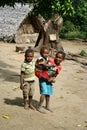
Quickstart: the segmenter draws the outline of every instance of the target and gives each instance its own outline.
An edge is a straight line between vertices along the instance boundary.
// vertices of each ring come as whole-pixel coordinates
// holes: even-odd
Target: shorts
[[[23,96],[25,97],[29,96],[33,96],[34,94],[35,89],[34,85],[35,87],[35,82],[24,82],[23,87],[24,85],[23,92]]]
[[[40,94],[48,95],[52,95],[53,93],[53,87],[52,83],[47,82],[41,79],[39,79],[39,84],[40,90]]]

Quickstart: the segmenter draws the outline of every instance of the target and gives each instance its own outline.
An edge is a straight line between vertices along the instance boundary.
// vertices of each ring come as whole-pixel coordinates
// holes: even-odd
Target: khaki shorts
[[[33,96],[34,94],[35,89],[34,85],[35,87],[35,82],[26,82],[22,85],[24,86],[23,91],[23,96],[25,97],[29,96]]]

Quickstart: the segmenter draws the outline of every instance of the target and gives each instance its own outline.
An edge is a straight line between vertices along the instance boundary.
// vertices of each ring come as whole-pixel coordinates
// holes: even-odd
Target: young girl
[[[53,69],[55,66],[53,59],[48,57],[49,52],[48,54],[48,48],[46,47],[42,47],[40,51],[40,53],[41,57],[36,60],[35,69],[35,75],[39,78],[41,78],[47,81],[50,81],[50,78],[53,74],[54,69],[53,71]]]
[[[28,109],[30,106],[31,109],[35,110],[34,106],[32,104],[32,100],[34,93],[34,88],[35,84],[34,86],[35,78],[35,74],[34,73],[35,65],[33,61],[34,53],[35,52],[31,49],[27,49],[25,53],[25,60],[24,61],[21,65],[21,69],[20,82],[20,87],[23,92],[24,107],[26,109]],[[27,97],[29,99],[29,103],[28,101],[29,106],[27,104]]]
[[[57,53],[54,60],[52,61],[54,61],[53,64],[55,61],[56,67],[54,64],[53,66],[48,63],[51,63],[48,57],[49,53],[47,47],[42,47],[40,51],[41,57],[38,59],[37,58],[36,65],[37,69],[38,67],[37,65],[37,60],[38,62],[39,63],[39,62],[40,60],[40,64],[39,64],[38,65],[40,65],[40,68],[42,69],[41,65],[43,64],[45,64],[42,66],[46,66],[42,68],[45,68],[42,73],[42,76],[39,72],[38,70],[38,75],[36,72],[36,75],[39,79],[40,95],[41,93],[39,104],[38,111],[42,113],[44,113],[44,111],[42,107],[43,101],[44,103],[44,97],[46,101],[46,103],[45,108],[50,111],[51,111],[49,104],[50,99],[50,95],[54,94],[53,93],[53,89],[52,88],[53,86],[51,82],[50,83],[48,79],[50,78],[47,79],[43,77],[49,76],[47,74],[48,68],[54,67],[56,71],[55,70],[55,74],[56,76],[59,72],[59,71],[58,69],[62,67],[57,68],[59,67],[57,66],[60,66],[60,63],[64,60],[65,56],[65,53],[61,51]],[[47,69],[46,71],[46,67],[47,65]]]

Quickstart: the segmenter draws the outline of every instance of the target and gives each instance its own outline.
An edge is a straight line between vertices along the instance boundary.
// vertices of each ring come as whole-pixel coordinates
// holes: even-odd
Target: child
[[[34,53],[35,52],[31,49],[27,49],[25,53],[25,60],[24,61],[21,65],[21,69],[20,82],[20,87],[23,92],[24,107],[24,109],[28,109],[30,106],[31,109],[35,110],[34,106],[32,104],[32,100],[34,93],[35,87],[34,89],[35,84],[34,86],[35,78],[35,74],[34,73],[35,65],[33,61]],[[27,104],[27,96],[29,99],[29,106]]]
[[[55,66],[53,67],[51,67],[50,71],[51,75],[50,73],[49,78],[50,76],[49,81],[53,82],[55,78],[59,73],[61,70],[61,64],[60,64],[65,58],[65,52],[63,51],[58,51],[55,56],[54,60]],[[50,59],[49,60],[51,63]]]
[[[46,100],[46,104],[45,108],[50,111],[51,111],[49,106],[50,96],[51,95],[53,94],[52,86],[53,88],[51,81],[50,83],[48,79],[47,81],[45,77],[44,79],[44,75],[43,77],[44,73],[42,73],[42,75],[39,75],[39,72],[37,76],[39,79],[40,95],[41,93],[40,99],[38,111],[44,113],[44,111],[42,107],[43,101],[44,103],[44,97]],[[56,65],[56,66],[53,67],[57,69],[55,69],[56,71],[55,72],[55,76],[58,74],[61,67],[60,68],[60,63],[64,60],[65,56],[65,53],[61,51],[57,53],[55,57],[54,61]],[[41,49],[40,53],[42,57],[38,59],[40,59],[40,62],[42,58],[43,60],[41,61],[45,60],[43,61],[49,61],[47,60],[48,58],[48,53],[49,55],[48,50],[46,47],[45,47],[41,48]],[[44,72],[45,70],[42,71]],[[50,67],[52,67],[51,65]]]
[[[38,78],[42,78],[47,81],[50,81],[50,75],[51,77],[53,70],[54,65],[55,67],[54,61],[50,58],[48,58],[48,53],[49,55],[48,50],[48,48],[44,46],[44,47],[41,48],[40,53],[41,57],[36,60],[35,69],[35,74]]]

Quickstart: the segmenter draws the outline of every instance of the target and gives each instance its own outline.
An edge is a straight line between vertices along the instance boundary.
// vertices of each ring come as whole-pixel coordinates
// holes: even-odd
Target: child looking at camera
[[[35,76],[34,72],[35,66],[34,61],[33,63],[34,51],[31,49],[27,49],[25,53],[25,59],[23,63],[21,64],[21,68],[20,83],[20,88],[23,92],[24,107],[24,109],[29,109],[30,108],[34,110],[35,110],[34,106],[32,104],[32,99],[34,94],[35,88],[34,89],[35,85],[34,86],[35,82]],[[28,99],[28,105],[27,102],[27,97]]]
[[[65,53],[62,51],[57,52],[55,56],[55,58],[50,60],[49,56],[49,52],[47,47],[42,47],[40,51],[40,53],[41,57],[36,60],[35,73],[36,76],[38,77],[39,81],[40,95],[41,93],[39,104],[38,111],[42,113],[44,113],[44,111],[42,105],[44,101],[45,98],[46,102],[45,108],[50,111],[51,111],[49,104],[50,100],[50,95],[54,94],[53,93],[53,86],[52,82],[53,80],[59,73],[61,69],[61,65],[60,64],[65,58]],[[52,72],[51,67],[53,67],[53,71]]]

